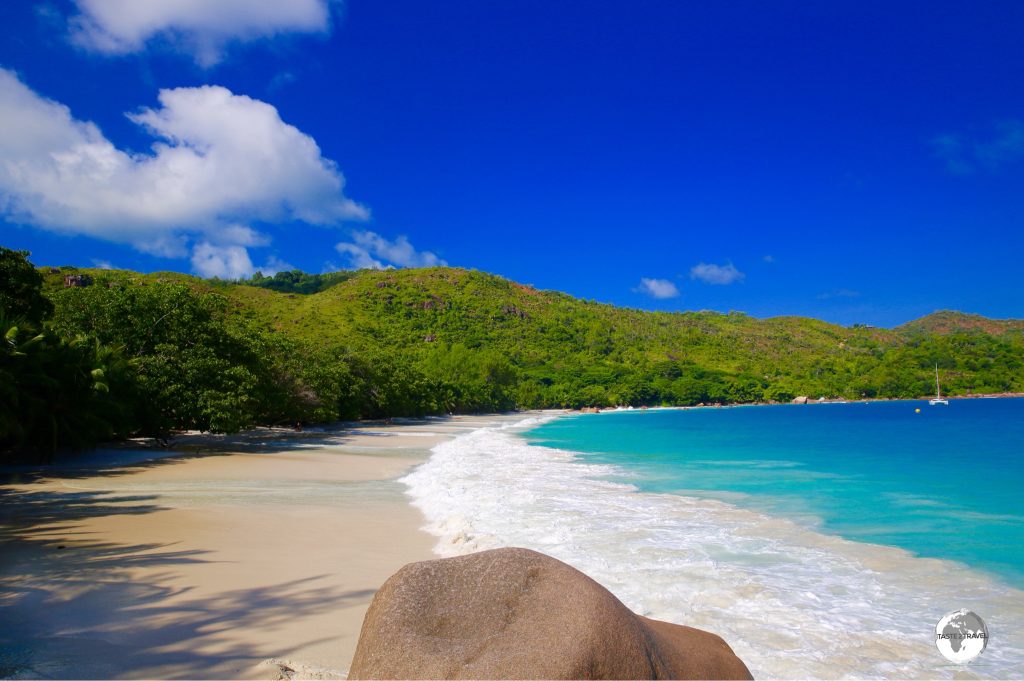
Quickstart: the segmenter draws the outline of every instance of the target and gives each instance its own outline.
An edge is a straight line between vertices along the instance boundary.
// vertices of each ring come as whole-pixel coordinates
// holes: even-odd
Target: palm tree
[[[134,419],[131,395],[134,368],[118,349],[102,346],[97,341],[80,337],[67,342],[47,332],[34,334],[19,321],[0,315],[0,336],[3,340],[0,356],[0,452],[34,453],[37,461],[48,463],[59,448],[81,448],[129,431]]]

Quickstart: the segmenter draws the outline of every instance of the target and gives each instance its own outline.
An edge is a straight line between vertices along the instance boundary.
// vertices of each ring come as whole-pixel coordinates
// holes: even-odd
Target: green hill
[[[342,345],[356,349],[381,348],[398,353],[428,367],[457,347],[473,352],[499,352],[528,380],[567,388],[546,406],[636,402],[622,378],[640,375],[670,402],[786,400],[797,393],[852,397],[870,396],[913,397],[930,393],[933,367],[938,363],[952,394],[1021,390],[1024,322],[991,320],[962,314],[971,324],[933,324],[944,312],[892,330],[860,326],[849,328],[801,317],[758,319],[739,313],[694,312],[676,313],[647,312],[580,300],[554,291],[541,291],[485,273],[449,268],[416,270],[365,271],[312,296],[289,295],[241,286],[227,286],[222,292],[281,333],[321,343]],[[694,394],[694,378],[704,372],[714,379],[705,394]],[[586,388],[589,400],[572,396]]]
[[[130,396],[121,419],[109,419],[108,436],[185,427],[230,431],[253,424],[526,408],[788,401],[798,395],[837,397],[917,397],[932,393],[935,364],[949,395],[1024,391],[1024,323],[942,311],[891,330],[863,326],[845,327],[803,317],[754,318],[741,313],[693,312],[665,313],[615,307],[534,288],[481,272],[447,267],[309,275],[294,271],[244,282],[208,281],[181,274],[40,268],[42,290],[55,311],[42,323],[53,345],[90,343],[126,365],[103,388]],[[65,286],[67,276],[84,275],[80,286]]]
[[[990,319],[979,315],[946,310],[936,312],[919,319],[902,325],[897,329],[905,335],[924,334],[946,335],[964,332],[976,332],[996,336],[1005,336],[1024,332],[1024,320],[1009,319],[1005,320]]]
[[[787,400],[798,394],[844,397],[915,397],[931,393],[934,364],[938,364],[950,394],[1023,390],[1024,323],[942,311],[891,330],[863,326],[845,327],[802,317],[754,318],[740,313],[694,312],[672,313],[641,311],[576,299],[556,291],[542,291],[489,274],[454,268],[347,272],[343,279],[313,294],[288,293],[244,284],[212,283],[179,274],[123,275],[143,281],[176,281],[221,294],[234,304],[235,311],[288,338],[355,352],[391,352],[432,375],[461,355],[498,354],[540,398],[520,406],[575,406],[659,402],[678,403]],[[100,279],[118,274],[92,273]]]

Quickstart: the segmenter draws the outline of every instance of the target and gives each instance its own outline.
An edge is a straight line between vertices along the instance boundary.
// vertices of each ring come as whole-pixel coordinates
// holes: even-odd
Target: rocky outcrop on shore
[[[720,637],[705,631],[637,616],[596,581],[561,561],[527,549],[503,548],[459,557],[408,564],[389,579],[376,594],[365,618],[348,678],[359,679],[752,679],[746,666]]]

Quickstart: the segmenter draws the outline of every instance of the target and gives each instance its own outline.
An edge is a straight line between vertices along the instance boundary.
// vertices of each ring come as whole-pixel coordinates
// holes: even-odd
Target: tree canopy
[[[0,452],[45,457],[60,447],[84,447],[106,438],[194,429],[231,432],[257,424],[285,424],[530,408],[788,401],[798,395],[856,398],[918,397],[932,393],[936,364],[948,394],[1024,391],[1024,323],[945,312],[890,330],[862,326],[844,327],[794,316],[759,320],[740,313],[659,313],[613,307],[525,286],[485,273],[452,268],[343,272],[320,275],[286,272],[245,282],[208,281],[173,273],[143,274],[67,268],[37,271],[20,252],[5,250],[0,255],[3,279],[3,352],[0,363]],[[83,286],[64,287],[65,274],[87,273]]]
[[[52,312],[52,304],[42,293],[42,276],[28,260],[29,253],[25,251],[14,251],[0,246],[0,309],[8,319],[17,319],[37,325]]]

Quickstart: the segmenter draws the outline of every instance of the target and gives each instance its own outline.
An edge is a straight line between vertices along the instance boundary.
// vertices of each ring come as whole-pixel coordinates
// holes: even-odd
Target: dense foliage
[[[86,446],[126,431],[124,408],[132,399],[132,369],[120,354],[84,336],[64,337],[42,326],[53,310],[52,304],[42,293],[43,278],[27,260],[27,253],[0,248],[0,403],[0,452],[33,451],[46,461],[60,446]]]
[[[42,293],[43,277],[27,259],[29,253],[25,251],[14,251],[0,246],[0,309],[7,319],[18,319],[38,326],[52,311],[52,304]]]
[[[318,274],[306,273],[300,270],[279,271],[272,276],[265,276],[258,270],[250,279],[237,282],[280,292],[308,294],[316,293],[345,280],[353,276],[354,272],[340,271]]]
[[[739,313],[651,313],[578,300],[556,292],[540,291],[483,273],[452,268],[307,274],[293,271],[242,282],[205,281],[178,274],[86,271],[81,286],[65,286],[73,268],[36,272],[19,252],[1,251],[4,352],[0,366],[0,451],[49,453],[58,448],[84,446],[103,438],[191,429],[231,432],[254,424],[278,424],[523,408],[787,401],[798,395],[837,397],[918,397],[933,392],[934,366],[938,364],[946,393],[1024,391],[1024,323],[940,312],[894,330],[858,326],[847,328],[805,318],[755,319]]]

